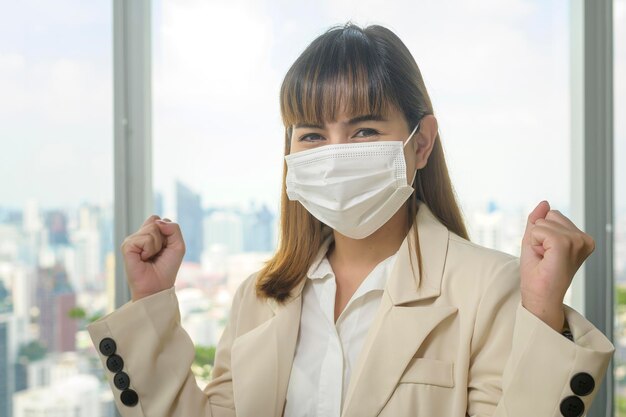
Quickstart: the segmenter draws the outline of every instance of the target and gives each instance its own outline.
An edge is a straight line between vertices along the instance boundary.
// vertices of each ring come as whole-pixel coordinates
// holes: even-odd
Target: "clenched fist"
[[[153,215],[146,220],[138,231],[125,239],[121,246],[127,279],[130,289],[132,301],[136,301],[142,298],[172,287],[173,286],[185,252],[185,245],[179,225],[168,219],[161,220],[159,216]]]
[[[575,224],[557,210],[551,210],[548,202],[542,201],[529,215],[526,229],[522,242],[520,261],[522,305],[555,330],[560,331],[564,323],[563,298],[576,272],[585,260],[594,251],[595,243],[592,237],[577,228]]]

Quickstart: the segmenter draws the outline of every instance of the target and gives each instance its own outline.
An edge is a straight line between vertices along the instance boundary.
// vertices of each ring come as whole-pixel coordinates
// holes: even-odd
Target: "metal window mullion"
[[[152,167],[151,127],[151,0],[113,0],[113,19],[114,149],[114,224],[114,243],[116,251],[115,272],[115,304],[116,308],[127,302],[130,296],[126,281],[120,245],[125,238],[137,230],[152,210]]]
[[[581,268],[584,284],[579,288],[583,290],[584,314],[599,330],[613,340],[613,142],[613,55],[612,0],[596,0],[592,1],[576,0],[571,3],[572,7],[572,199],[573,212],[578,213],[584,230],[595,238],[596,248],[594,252]],[[613,370],[611,364],[587,416],[592,417],[607,417],[613,415]]]

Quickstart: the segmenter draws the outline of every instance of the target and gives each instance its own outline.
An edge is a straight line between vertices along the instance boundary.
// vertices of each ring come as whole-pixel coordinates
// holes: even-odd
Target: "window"
[[[284,138],[277,104],[280,84],[289,66],[312,39],[332,25],[352,21],[361,25],[379,23],[390,27],[406,43],[419,64],[434,105],[451,175],[474,242],[518,255],[527,214],[543,198],[567,215],[570,211],[570,150],[572,133],[570,127],[569,47],[571,2],[524,0],[485,3],[396,1],[391,9],[385,1],[327,0],[310,4],[289,2],[152,0],[153,148],[154,212],[180,222],[188,248],[177,282],[183,324],[196,344],[195,372],[200,382],[207,380],[235,288],[270,256],[276,242]],[[30,1],[5,4],[0,19],[0,132],[3,154],[0,172],[0,417],[71,413],[79,416],[98,408],[103,416],[113,415],[112,393],[103,382],[103,372],[84,325],[113,308],[115,273],[114,254],[120,242],[113,242],[113,144],[112,3],[63,0],[49,4]],[[615,57],[615,229],[615,395],[616,415],[626,415],[626,374],[624,326],[626,299],[626,219],[625,170],[626,126],[623,118],[626,94],[626,0],[614,0]],[[528,167],[550,167],[550,181],[546,181],[543,172]],[[422,16],[446,16],[434,20]]]
[[[103,416],[112,415],[112,397],[102,390],[102,369],[85,329],[86,323],[113,308],[113,200],[112,119],[111,4],[107,2],[86,2],[64,0],[59,2],[3,2],[0,20],[0,134],[3,152],[0,167],[0,373],[0,417],[35,415],[85,415],[95,409],[104,409]]]

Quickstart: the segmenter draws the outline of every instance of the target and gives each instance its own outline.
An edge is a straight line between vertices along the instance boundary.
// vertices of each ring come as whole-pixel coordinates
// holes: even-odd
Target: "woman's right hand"
[[[139,230],[125,239],[121,246],[127,279],[130,289],[132,301],[135,301],[169,288],[173,286],[185,252],[185,245],[179,225],[168,219],[161,220],[159,216],[153,214],[143,224]]]

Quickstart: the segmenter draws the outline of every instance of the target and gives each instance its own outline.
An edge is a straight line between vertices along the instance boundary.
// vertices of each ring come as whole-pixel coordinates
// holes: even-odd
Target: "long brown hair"
[[[402,41],[391,31],[383,26],[375,25],[362,28],[351,23],[331,28],[313,41],[297,59],[288,71],[281,86],[280,105],[285,132],[284,154],[289,154],[292,126],[297,123],[310,123],[321,124],[325,121],[333,121],[342,110],[351,114],[385,114],[392,106],[401,110],[409,126],[414,126],[425,115],[433,114],[432,105],[416,62]],[[277,251],[259,272],[256,279],[257,295],[283,302],[297,284],[303,280],[328,231],[328,227],[315,218],[297,201],[287,199],[285,179],[288,167],[283,162],[283,176],[281,197],[280,234]],[[450,179],[439,134],[438,133],[426,166],[418,171],[413,184],[414,192],[405,206],[408,211],[409,226],[413,226],[419,270],[422,271],[422,262],[415,219],[419,200],[423,201],[448,229],[464,238],[468,236]]]

